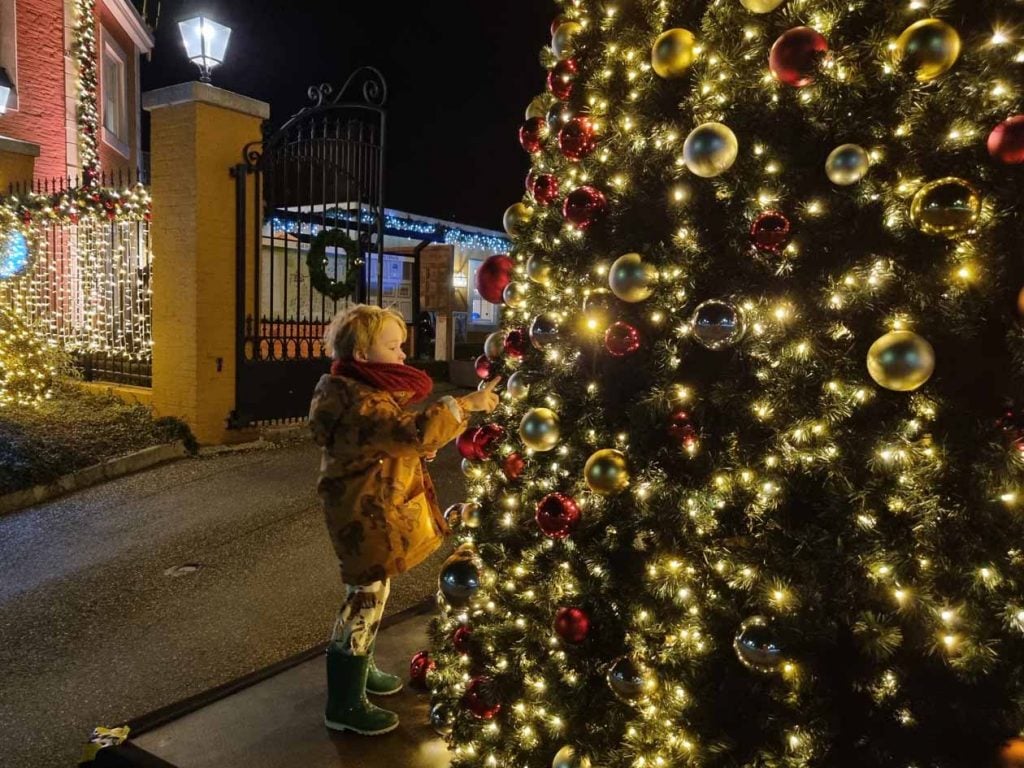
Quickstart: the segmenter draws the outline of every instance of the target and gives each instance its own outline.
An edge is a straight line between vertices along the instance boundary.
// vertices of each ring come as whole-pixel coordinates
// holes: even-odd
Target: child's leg
[[[369,654],[379,626],[390,589],[390,579],[385,579],[366,585],[345,585],[345,597],[337,615],[332,634],[331,641],[339,646],[342,654],[364,656]]]

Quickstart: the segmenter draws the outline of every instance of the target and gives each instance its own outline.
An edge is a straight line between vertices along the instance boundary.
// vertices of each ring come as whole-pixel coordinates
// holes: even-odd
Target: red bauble
[[[514,452],[507,455],[502,464],[502,469],[507,478],[511,481],[518,479],[521,475],[525,468],[525,461],[519,453]]]
[[[471,461],[476,461],[481,459],[475,440],[480,427],[469,427],[456,438],[456,447],[462,457]]]
[[[548,73],[547,84],[549,90],[557,99],[566,100],[570,98],[578,71],[578,67],[574,59],[565,59],[556,63]]]
[[[537,504],[535,518],[540,528],[545,535],[554,538],[563,538],[569,535],[575,528],[579,522],[581,515],[579,508],[574,499],[564,494],[557,492],[553,492],[542,498]]]
[[[777,211],[765,211],[758,215],[751,225],[750,234],[751,241],[757,250],[763,253],[775,254],[781,251],[789,241],[791,230],[791,223],[785,215]]]
[[[590,630],[591,622],[587,613],[578,607],[562,607],[556,613],[553,626],[556,633],[564,640],[569,643],[576,644],[582,643],[587,637]]]
[[[504,340],[504,349],[507,357],[519,360],[525,356],[526,352],[530,345],[528,331],[524,328],[509,330]]]
[[[571,160],[579,160],[589,155],[596,148],[598,141],[596,131],[591,121],[585,116],[571,118],[561,129],[558,136],[559,148],[564,156]]]
[[[534,117],[526,120],[519,130],[519,141],[524,150],[531,154],[538,152],[542,149],[544,139],[548,136],[549,130],[546,120],[542,117]]]
[[[499,304],[503,302],[503,293],[504,289],[512,279],[514,264],[511,258],[506,254],[495,254],[486,259],[477,271],[475,280],[477,289],[481,296],[487,301],[494,304]]]
[[[670,437],[681,445],[685,449],[693,448],[699,441],[699,434],[688,412],[684,410],[677,410],[671,414],[667,431]]]
[[[623,321],[617,321],[606,329],[604,340],[606,350],[615,357],[623,357],[637,352],[641,345],[641,339],[639,331],[633,326]]]
[[[493,423],[487,423],[478,428],[473,438],[473,443],[480,460],[488,460],[492,458],[497,446],[505,436],[505,431],[500,425]]]
[[[1024,416],[1010,408],[997,420],[996,424],[1003,433],[1006,444],[1011,450],[1024,457]]]
[[[436,662],[431,659],[427,650],[422,650],[414,655],[410,662],[410,684],[421,688],[425,688],[427,684],[427,674],[436,668]]]
[[[534,201],[541,205],[549,205],[557,199],[559,190],[559,182],[557,176],[550,174],[543,174],[535,175],[531,172],[527,177],[527,190]]]
[[[494,361],[489,360],[485,355],[479,355],[475,361],[475,371],[478,377],[482,379],[489,379],[492,375],[494,367]]]
[[[460,653],[465,654],[469,653],[471,646],[472,631],[469,627],[462,625],[457,628],[453,634],[452,640],[454,648]]]
[[[782,83],[795,87],[803,87],[811,84],[814,80],[820,60],[829,50],[828,42],[820,33],[809,27],[804,26],[791,29],[781,35],[772,46],[769,58],[769,67],[774,77]]]
[[[501,703],[497,702],[493,688],[493,680],[488,676],[477,676],[472,679],[467,686],[463,700],[465,705],[476,718],[489,720],[494,718],[502,709]]]
[[[995,127],[988,137],[987,145],[990,155],[997,160],[1005,164],[1017,164],[1024,163],[1024,115],[1017,115],[1009,118]]]
[[[605,215],[607,211],[607,202],[603,192],[591,186],[583,186],[570,193],[566,198],[563,205],[563,214],[566,220],[580,230],[585,230]]]

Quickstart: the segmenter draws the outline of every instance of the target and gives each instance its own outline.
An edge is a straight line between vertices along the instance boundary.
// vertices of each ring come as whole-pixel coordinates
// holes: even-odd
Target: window
[[[16,0],[0,0],[0,68],[4,69],[13,85],[6,104],[6,111],[18,110],[18,89],[16,22]],[[0,109],[1,115],[4,109]]]
[[[101,70],[102,86],[101,94],[103,133],[104,141],[127,157],[129,153],[129,141],[127,91],[127,60],[125,54],[107,38],[104,42]]]
[[[476,272],[483,264],[483,260],[469,259],[470,271],[469,283],[471,287],[471,303],[469,317],[469,324],[474,325],[493,325],[497,323],[495,305],[487,301],[481,296],[476,287]]]

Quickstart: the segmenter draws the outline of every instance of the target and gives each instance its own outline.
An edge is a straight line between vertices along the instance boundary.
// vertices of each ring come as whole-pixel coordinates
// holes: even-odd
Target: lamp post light
[[[231,29],[201,15],[178,22],[179,28],[189,60],[200,68],[200,82],[210,83],[212,68],[222,63],[225,57]]]
[[[0,114],[5,114],[14,85],[5,69],[0,66]]]

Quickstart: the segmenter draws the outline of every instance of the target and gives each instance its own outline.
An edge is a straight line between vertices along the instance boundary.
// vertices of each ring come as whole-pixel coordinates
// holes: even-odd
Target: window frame
[[[100,87],[99,100],[101,107],[101,132],[103,142],[126,158],[130,158],[130,126],[128,80],[128,56],[107,31],[103,28],[99,80]],[[120,107],[119,122],[119,129],[123,136],[116,133],[107,127],[107,77],[108,59],[116,61],[119,70],[118,87]]]
[[[18,55],[17,24],[17,0],[0,0],[0,30],[8,29],[7,35],[0,31],[0,67],[3,67],[14,84],[4,114],[19,111]],[[8,15],[10,23],[6,24]]]

